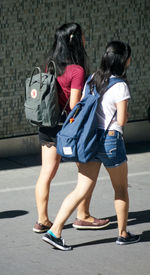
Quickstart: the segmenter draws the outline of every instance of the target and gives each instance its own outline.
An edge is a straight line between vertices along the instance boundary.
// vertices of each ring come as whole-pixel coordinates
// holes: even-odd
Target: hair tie
[[[70,41],[71,43],[72,39],[74,36],[72,33],[70,36]]]

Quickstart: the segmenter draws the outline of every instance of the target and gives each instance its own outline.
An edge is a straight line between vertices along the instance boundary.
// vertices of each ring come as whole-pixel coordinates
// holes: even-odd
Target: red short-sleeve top
[[[81,66],[73,64],[67,66],[63,75],[57,77],[57,80],[60,86],[59,88],[58,86],[59,103],[62,109],[63,109],[70,95],[70,93],[71,89],[75,89],[82,90],[84,85],[85,79],[85,74],[84,70]],[[68,105],[66,108],[67,113],[68,112],[70,111],[69,104]]]

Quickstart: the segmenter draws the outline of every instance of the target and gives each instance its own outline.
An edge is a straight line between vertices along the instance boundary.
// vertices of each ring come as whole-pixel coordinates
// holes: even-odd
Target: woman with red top
[[[59,103],[62,110],[69,98],[69,102],[65,110],[69,113],[80,99],[85,80],[88,75],[87,57],[84,46],[84,39],[80,25],[75,23],[63,24],[59,29],[56,30],[54,43],[52,48],[52,52],[48,61],[54,60],[56,67],[58,86]],[[42,148],[42,166],[39,178],[36,184],[36,188],[35,192],[38,215],[38,220],[32,230],[37,233],[45,232],[52,226],[52,222],[48,219],[48,202],[49,198],[50,184],[58,169],[61,158],[56,151],[56,136],[61,127],[59,124],[58,126],[53,128],[49,127],[39,127],[39,138]],[[86,198],[78,205],[77,218],[75,224],[75,228],[86,229],[84,228],[96,229],[104,227],[109,224],[109,220],[102,220],[92,217],[89,212],[89,208],[91,197],[95,183]]]

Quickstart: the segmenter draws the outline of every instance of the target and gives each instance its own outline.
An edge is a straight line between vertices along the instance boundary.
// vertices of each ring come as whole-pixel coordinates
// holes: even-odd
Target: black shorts
[[[62,126],[63,125],[58,125],[58,126],[51,128],[53,127],[40,127],[39,130],[39,140],[41,145],[44,145],[50,143],[54,143],[56,146],[56,137],[57,133],[61,130]]]

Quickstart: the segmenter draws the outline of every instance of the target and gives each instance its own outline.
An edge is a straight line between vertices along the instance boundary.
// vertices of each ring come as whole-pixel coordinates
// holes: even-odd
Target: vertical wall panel
[[[138,120],[147,119],[147,112],[150,102],[150,52],[149,48],[150,38],[150,2],[146,0],[67,0],[8,0],[4,1],[0,1],[0,93],[0,138],[31,134],[37,132],[37,128],[29,125],[26,121],[24,113],[24,85],[26,77],[28,77],[33,67],[36,65],[44,66],[46,56],[52,45],[54,33],[57,27],[65,22],[70,22],[74,21],[81,24],[85,34],[87,51],[90,58],[90,62],[91,72],[97,69],[99,65],[101,55],[107,42],[113,39],[120,39],[130,43],[132,50],[132,64],[128,72],[128,76],[132,98],[131,104],[129,104],[130,120]]]

